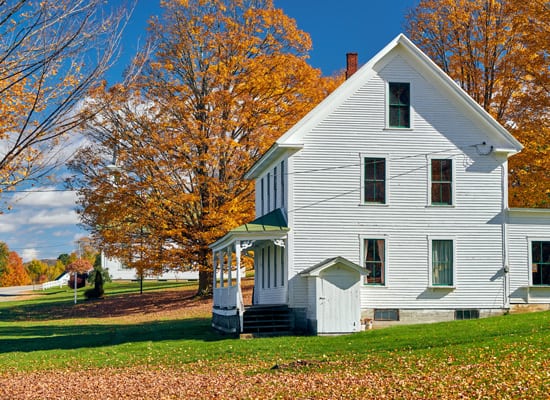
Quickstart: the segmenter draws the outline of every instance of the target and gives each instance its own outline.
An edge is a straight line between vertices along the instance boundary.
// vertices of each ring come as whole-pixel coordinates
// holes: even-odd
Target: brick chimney
[[[347,60],[346,75],[346,79],[348,79],[357,71],[358,67],[358,54],[356,53],[348,53],[346,54]]]

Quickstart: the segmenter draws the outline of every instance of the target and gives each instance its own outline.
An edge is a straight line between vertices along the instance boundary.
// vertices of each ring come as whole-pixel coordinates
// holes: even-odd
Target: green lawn
[[[53,319],[35,318],[31,321],[23,321],[25,315],[37,316],[37,311],[50,316],[57,307],[71,307],[71,291],[55,289],[42,297],[24,302],[0,302],[0,369],[11,373],[52,370],[85,370],[97,368],[129,368],[145,366],[149,368],[177,368],[196,372],[234,369],[245,371],[246,376],[253,374],[273,375],[272,367],[292,373],[313,370],[330,380],[343,373],[355,373],[363,368],[370,373],[394,379],[403,379],[404,384],[421,376],[438,376],[446,373],[466,381],[481,374],[487,385],[494,379],[511,380],[525,379],[530,382],[535,379],[534,393],[547,393],[550,388],[549,360],[550,336],[550,312],[511,315],[475,320],[394,327],[368,331],[351,335],[328,337],[284,337],[241,340],[218,334],[211,329],[208,311],[199,316],[188,317],[184,308],[180,316],[167,319],[153,316],[148,320],[135,322],[121,318],[88,318],[84,315],[69,319]],[[107,291],[121,299],[136,291],[138,284],[112,285]],[[148,283],[145,288],[152,290],[164,289],[176,286],[169,283]]]

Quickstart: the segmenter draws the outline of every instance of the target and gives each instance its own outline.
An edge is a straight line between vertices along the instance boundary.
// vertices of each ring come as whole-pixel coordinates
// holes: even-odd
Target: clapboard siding
[[[529,286],[530,282],[529,277],[531,270],[529,254],[531,250],[529,240],[543,240],[550,241],[550,210],[540,210],[512,209],[509,216],[508,231],[509,254],[508,261],[509,265],[510,287],[510,302],[519,304],[524,303],[550,303],[550,287],[537,287]]]
[[[475,146],[490,140],[481,128],[420,75],[403,57],[397,56],[336,109],[304,135],[304,148],[292,157],[292,201],[288,211],[293,233],[293,246],[289,277],[327,258],[342,256],[362,266],[360,236],[385,237],[388,245],[385,287],[364,286],[361,293],[362,307],[436,308],[476,307],[489,308],[503,307],[504,283],[499,273],[503,265],[501,224],[493,222],[502,210],[502,167],[506,157],[479,154]],[[454,239],[456,246],[456,289],[429,289],[428,240],[429,235]],[[361,205],[361,157],[385,155],[389,176],[387,205]],[[409,130],[385,129],[385,88],[388,81],[411,82],[413,128]],[[454,159],[456,203],[453,207],[429,207],[429,189],[430,157]],[[291,301],[298,305],[308,304],[306,284],[295,284]]]

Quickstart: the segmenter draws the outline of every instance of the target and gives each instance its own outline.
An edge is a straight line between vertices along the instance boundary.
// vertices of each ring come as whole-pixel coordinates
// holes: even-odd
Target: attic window
[[[394,128],[410,128],[410,83],[403,83],[389,82],[389,127]]]

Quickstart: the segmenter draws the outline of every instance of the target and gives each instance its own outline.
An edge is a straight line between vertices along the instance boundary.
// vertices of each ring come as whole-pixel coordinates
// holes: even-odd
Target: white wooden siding
[[[502,210],[501,167],[506,160],[504,156],[479,154],[479,145],[490,141],[486,134],[438,89],[429,83],[400,56],[393,59],[360,89],[304,136],[304,148],[289,159],[291,194],[288,212],[292,233],[289,237],[290,245],[289,279],[301,271],[329,257],[342,256],[361,265],[360,254],[360,235],[377,232],[388,237],[387,287],[361,287],[362,307],[429,308],[454,308],[459,307],[498,308],[503,306],[504,282],[499,273],[503,267],[502,228],[498,218]],[[428,252],[427,235],[450,236],[456,239],[456,289],[428,289]],[[388,154],[390,169],[388,185],[390,195],[387,206],[361,205],[361,186],[360,154]],[[428,177],[430,156],[454,159],[456,203],[451,207],[429,207]],[[413,129],[385,129],[385,88],[388,81],[410,82]],[[307,305],[307,285],[296,280],[292,287],[291,306]]]
[[[284,211],[288,202],[288,187],[287,170],[288,159],[286,157],[278,159],[276,163],[260,177],[255,181],[255,194],[256,218],[266,214],[275,209],[280,208]],[[284,169],[281,167],[282,163],[284,163]]]
[[[510,301],[512,304],[533,303],[550,303],[550,287],[536,287],[530,286],[531,265],[529,264],[531,248],[530,247],[530,240],[543,240],[550,241],[550,210],[511,210],[509,215],[508,232],[508,253],[510,288]]]

